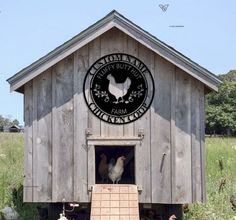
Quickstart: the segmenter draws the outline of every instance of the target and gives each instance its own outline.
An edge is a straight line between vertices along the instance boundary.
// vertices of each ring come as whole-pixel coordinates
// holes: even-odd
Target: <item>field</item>
[[[206,177],[207,181],[207,204],[196,204],[188,206],[188,211],[185,215],[185,220],[231,220],[236,214],[236,212],[231,209],[230,198],[232,195],[236,195],[236,138],[206,138],[206,148],[207,152],[206,157],[206,169],[207,173]],[[6,206],[14,206],[18,211],[22,217],[23,220],[31,220],[35,219],[36,204],[32,205],[28,204],[22,204],[21,200],[22,196],[20,188],[23,181],[23,134],[5,133],[0,133],[0,209]]]
[[[14,207],[20,215],[22,220],[36,220],[35,216],[36,210],[36,206],[40,204],[26,204],[22,203],[22,197],[23,169],[23,151],[24,139],[22,133],[0,133],[0,210],[6,206]],[[0,220],[2,220],[1,215],[0,216]]]
[[[207,200],[207,204],[196,204],[189,207],[190,211],[186,215],[185,219],[190,220],[231,220],[236,215],[236,211],[232,210],[230,202],[230,198],[232,195],[236,195],[236,138],[206,138],[206,174]]]
[[[11,193],[13,189],[17,189],[19,187],[23,180],[23,146],[24,142],[22,134],[9,133],[0,133],[0,208],[4,207],[5,205],[9,205],[12,201],[11,197]]]

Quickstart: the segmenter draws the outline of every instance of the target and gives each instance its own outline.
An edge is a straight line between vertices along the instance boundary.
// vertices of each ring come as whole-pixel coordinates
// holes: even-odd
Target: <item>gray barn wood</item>
[[[177,204],[205,201],[204,128],[204,95],[211,90],[216,90],[219,81],[214,75],[177,52],[132,23],[116,12],[112,12],[105,18],[38,61],[9,79],[12,89],[24,93],[25,141],[25,165],[24,202],[60,202],[64,199],[68,202],[78,202],[89,203],[91,186],[95,184],[95,146],[134,146],[135,164],[135,183],[140,190],[139,203],[148,203]],[[137,121],[123,125],[113,125],[100,120],[88,109],[83,94],[83,84],[85,76],[90,66],[97,60],[103,56],[112,53],[126,53],[139,59],[148,67],[154,79],[155,87],[155,95],[152,104],[147,112]],[[90,86],[85,85],[87,94]]]

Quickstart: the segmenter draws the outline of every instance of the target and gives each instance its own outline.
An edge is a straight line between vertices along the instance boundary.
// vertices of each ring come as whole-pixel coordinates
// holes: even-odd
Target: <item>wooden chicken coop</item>
[[[204,98],[206,93],[217,89],[219,82],[217,77],[199,65],[153,36],[115,11],[112,12],[73,38],[8,79],[12,91],[16,91],[24,94],[25,143],[24,186],[24,202],[42,202],[49,203],[53,206],[64,201],[68,203],[78,203],[87,210],[92,219],[110,219],[103,216],[112,216],[112,207],[107,207],[106,214],[102,213],[101,201],[94,198],[106,198],[104,194],[117,192],[126,194],[120,195],[120,203],[115,203],[117,208],[114,212],[115,219],[139,219],[143,215],[152,215],[159,219],[169,219],[170,214],[177,214],[181,220],[180,204],[200,202],[205,202],[205,180],[204,113]],[[124,156],[123,171],[119,183],[113,185],[109,178],[102,179],[99,172],[102,154],[106,156],[105,164],[115,166],[119,157]],[[131,217],[131,207],[127,205],[122,209],[118,204],[126,204],[125,195],[131,195],[127,198],[136,198],[139,210],[132,210],[136,217]],[[92,201],[99,207],[94,211]],[[112,200],[118,195],[109,194]],[[49,219],[58,219],[58,215]]]

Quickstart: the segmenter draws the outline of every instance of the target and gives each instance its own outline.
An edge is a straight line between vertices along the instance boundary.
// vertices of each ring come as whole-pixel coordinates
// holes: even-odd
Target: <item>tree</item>
[[[19,125],[19,121],[16,119],[12,120],[9,118],[8,117],[6,118],[1,115],[0,116],[0,131],[3,131],[5,126]]]
[[[19,126],[19,121],[16,119],[14,119],[11,123],[11,125],[15,125]]]
[[[0,114],[0,131],[3,131],[4,123],[4,119]]]
[[[236,71],[231,71],[225,75],[221,75],[218,77],[222,80],[222,84],[219,87],[218,93],[215,92],[211,93],[207,96],[206,109],[206,133],[213,134],[236,135]]]

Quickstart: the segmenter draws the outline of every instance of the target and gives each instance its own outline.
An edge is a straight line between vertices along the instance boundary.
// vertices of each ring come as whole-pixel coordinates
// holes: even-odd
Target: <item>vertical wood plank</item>
[[[112,53],[116,53],[123,52],[125,43],[126,45],[126,41],[123,39],[126,39],[124,33],[115,28],[114,28],[104,33],[101,37],[101,56],[103,56]],[[120,137],[118,136],[123,136],[123,125],[114,125],[101,121],[101,136],[105,137],[110,136],[115,136]]]
[[[36,118],[34,118],[37,122],[35,123],[34,132],[35,132],[33,160],[34,164],[34,184],[35,188],[34,193],[34,200],[38,202],[50,202],[52,198],[52,175],[51,171],[52,159],[52,150],[51,121],[52,98],[51,83],[51,68],[49,70],[43,73],[33,80],[34,90],[34,109]]]
[[[24,113],[25,127],[24,138],[25,142],[24,155],[24,191],[23,198],[24,202],[33,202],[33,150],[33,93],[32,80],[25,85],[24,90]]]
[[[130,55],[133,55],[134,57],[138,57],[138,42],[131,38],[132,37],[127,36],[127,46],[124,52]],[[124,125],[124,136],[134,136],[134,127],[135,123],[131,123]]]
[[[88,163],[88,149],[86,143],[86,137],[85,133],[88,126],[88,108],[85,102],[83,94],[83,85],[84,79],[88,69],[88,45],[82,48],[74,54],[74,64],[75,68],[74,83],[74,109],[75,107],[74,114],[74,158],[75,156],[74,163],[74,201],[87,202],[88,200],[88,172],[87,167]],[[88,85],[86,85],[86,92],[88,92]]]
[[[40,190],[40,185],[37,185],[37,161],[35,161],[36,154],[35,150],[36,152],[37,128],[37,100],[38,96],[37,81],[35,78],[33,81],[33,201],[37,201],[38,198],[37,193],[38,195],[37,191]]]
[[[175,113],[176,109],[176,73],[177,67],[175,67],[174,72],[173,76],[172,74],[171,85],[171,153],[170,151],[171,167],[170,171],[171,177],[171,203],[174,203],[174,198],[173,198],[176,193],[176,187],[175,189],[176,183],[175,178],[176,174],[175,169],[176,160],[175,156],[176,148],[175,134],[176,122],[175,124],[176,117]]]
[[[93,65],[93,63],[101,57],[101,42],[100,37],[97,38],[89,43],[89,67]],[[88,113],[89,120],[88,123],[88,127],[91,128],[92,132],[92,135],[96,136],[100,136],[101,134],[101,120],[97,117],[90,111]],[[88,96],[89,99],[92,97]]]
[[[65,59],[54,66],[53,71],[52,79],[53,107],[53,149],[53,202],[61,202],[63,198],[67,201],[73,201],[73,184],[74,180],[73,165],[74,162],[73,157],[74,152],[73,147],[74,143],[73,142],[74,138],[73,137],[74,128],[73,121],[73,77],[74,69],[73,56],[70,56]]]
[[[201,136],[200,132],[201,132],[200,108],[200,104],[201,96],[200,95],[201,85],[197,80],[193,79],[191,79],[191,126],[192,138],[191,136],[192,146],[192,190],[193,202],[200,201],[198,202],[202,201],[201,196],[202,188],[201,167]]]
[[[142,185],[143,190],[140,196],[140,202],[145,203],[150,203],[151,201],[151,154],[150,150],[151,146],[150,140],[151,136],[150,127],[151,129],[150,119],[151,121],[150,114],[150,108],[143,116],[134,122],[135,124],[135,133],[136,137],[141,129],[144,133],[144,137],[142,141],[142,150],[138,152],[138,153],[142,155],[142,161],[137,161],[137,163],[140,163],[139,168],[136,173],[136,181],[138,185]],[[138,51],[139,57],[139,59],[148,67],[151,72],[153,72],[154,66],[154,53],[153,53],[145,47],[140,44],[139,45]]]
[[[91,188],[91,186],[95,184],[95,175],[96,177],[95,171],[96,173],[95,168],[96,170],[95,165],[95,146],[93,145],[89,145],[87,146],[88,148],[88,174],[89,172],[88,179],[88,187]]]
[[[174,203],[184,203],[192,201],[192,196],[191,167],[192,166],[191,161],[191,107],[190,103],[191,95],[191,84],[190,77],[180,69],[177,69],[176,76],[176,122],[175,137],[176,135],[175,144],[175,155],[174,155],[176,159],[175,164],[175,186],[174,184],[175,192],[173,198]]]
[[[201,165],[202,183],[202,192],[201,199],[204,203],[206,200],[206,187],[205,168],[206,170],[205,163],[205,156],[206,152],[205,145],[205,95],[204,86],[205,85],[201,84],[200,95],[201,99],[200,100],[200,121],[201,129],[200,133],[201,137]]]
[[[171,160],[170,156],[171,148],[171,90],[172,74],[174,74],[174,66],[170,64],[166,61],[158,56],[155,56],[155,73],[154,77],[155,85],[155,97],[152,104],[151,109],[151,158],[152,190],[152,203],[171,203]]]

